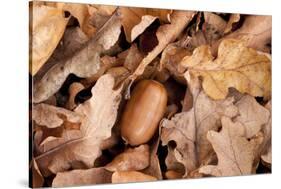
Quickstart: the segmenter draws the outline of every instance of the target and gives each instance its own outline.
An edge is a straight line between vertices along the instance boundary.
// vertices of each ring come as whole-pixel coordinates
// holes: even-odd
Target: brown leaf
[[[158,42],[159,42],[157,46],[150,52],[146,55],[137,68],[134,73],[130,76],[129,80],[132,82],[133,81],[140,75],[143,73],[147,65],[151,63],[157,56],[158,54],[162,52],[165,47],[170,43],[173,42],[184,29],[194,16],[194,12],[192,11],[173,11],[172,15],[171,16],[171,24],[169,24],[161,25],[157,30],[156,34]]]
[[[232,33],[231,33],[223,38],[222,40],[228,38],[236,39],[245,41],[245,45],[248,47],[256,49],[256,50],[265,52],[269,53],[270,51],[268,44],[271,43],[272,29],[272,17],[270,16],[261,16],[253,15],[251,16],[247,16],[241,28]],[[212,46],[212,50],[213,54],[216,54],[218,45],[219,46],[220,41],[219,41]]]
[[[133,148],[129,148],[122,153],[116,156],[113,160],[113,161],[106,165],[105,168],[106,169],[113,172],[118,171],[132,171],[141,170],[145,168],[149,165],[149,146],[145,144],[146,145],[140,145],[139,147]]]
[[[72,110],[78,105],[75,102],[75,98],[78,93],[85,88],[82,84],[78,82],[76,82],[72,83],[69,87],[68,92],[69,94],[69,98],[66,105],[66,108],[70,110]]]
[[[267,56],[245,46],[243,42],[236,40],[229,39],[221,42],[218,53],[218,56],[215,61],[208,46],[201,46],[194,50],[193,55],[183,58],[181,64],[187,68],[190,73],[196,76],[201,76],[203,79],[202,86],[207,95],[214,99],[223,99],[227,96],[229,87],[233,87],[242,93],[247,93],[253,96],[262,96],[266,98],[270,98],[271,92],[271,59]]]
[[[262,129],[264,136],[264,140],[262,145],[261,146],[261,159],[265,162],[269,164],[272,164],[272,129],[272,114],[271,110],[272,108],[272,104],[271,99],[265,106],[265,107],[269,112],[270,110],[270,118],[266,124],[264,124]]]
[[[81,123],[81,119],[80,115],[74,112],[67,110],[66,109],[42,103],[34,106],[33,105],[32,114],[32,118],[37,124],[41,126],[45,126],[49,128],[53,128],[60,127],[63,123],[67,121],[73,123]]]
[[[100,184],[111,183],[111,177],[112,173],[101,167],[102,168],[94,168],[83,170],[74,170],[66,172],[58,172],[52,183],[52,187],[60,187],[79,186],[83,185]]]
[[[172,12],[172,10],[157,9],[139,8],[121,7],[119,8],[123,18],[122,19],[122,23],[126,37],[127,41],[130,42],[134,41],[141,33],[143,33],[146,28],[150,25],[158,18],[164,21],[165,22],[169,22],[170,15]]]
[[[63,10],[56,8],[48,6],[35,4],[31,4],[30,11],[30,20],[31,18],[30,25],[30,37],[31,57],[30,66],[31,70],[30,71],[32,75],[35,75],[38,71],[48,59],[51,55],[55,49],[64,33],[65,28],[68,22],[69,18],[65,18]]]
[[[105,75],[100,78],[92,89],[92,97],[88,100],[78,106],[74,111],[84,118],[83,119],[80,128],[82,135],[82,137],[78,139],[69,141],[51,150],[44,153],[36,158],[38,165],[42,171],[43,175],[48,174],[48,169],[54,173],[67,170],[70,168],[73,163],[79,161],[84,163],[89,168],[93,166],[96,158],[100,156],[101,153],[100,146],[102,142],[111,136],[111,130],[117,118],[117,112],[121,98],[122,87],[116,90],[113,90],[114,82],[114,78],[109,75]]]
[[[158,180],[154,177],[137,171],[117,171],[112,174],[112,183],[122,183],[139,182],[153,181]]]
[[[152,139],[152,143],[150,145],[150,149],[149,156],[150,154],[149,161],[149,166],[142,171],[144,173],[152,176],[157,178],[158,180],[162,180],[162,174],[160,166],[159,158],[158,157],[158,153],[157,155],[160,140],[158,136]]]
[[[34,188],[38,188],[43,186],[44,180],[44,179],[39,169],[35,160],[33,159],[31,164],[32,170],[31,168],[32,174],[32,187]]]
[[[244,125],[246,134],[244,135],[248,138],[251,138],[257,134],[260,131],[264,124],[268,123],[270,116],[270,112],[256,101],[255,98],[248,95],[246,95],[240,99],[235,105],[238,107],[240,115],[234,119],[234,121],[238,121]]]
[[[205,37],[209,44],[211,44],[215,41],[222,37],[223,35],[224,30],[226,26],[226,22],[218,15],[213,13],[208,12],[204,12],[204,15],[205,21],[203,25],[203,30],[202,28]]]
[[[72,73],[79,77],[90,77],[97,73],[101,66],[100,55],[105,52],[113,46],[117,41],[121,32],[121,25],[120,16],[117,11],[96,34],[83,48],[72,56],[68,58],[58,62],[50,69],[46,73],[39,81],[34,84],[34,96],[33,101],[36,103],[46,100],[50,96],[57,92],[69,74]]]
[[[218,165],[209,165],[201,167],[199,170],[200,173],[217,176],[232,176],[252,174],[252,169],[253,163],[255,156],[255,151],[258,145],[259,146],[261,142],[260,138],[256,138],[249,140],[245,137],[245,128],[241,123],[237,122],[232,122],[230,118],[226,117],[221,118],[222,126],[222,131],[218,132],[213,131],[209,131],[207,135],[208,140],[210,141],[218,157]]]

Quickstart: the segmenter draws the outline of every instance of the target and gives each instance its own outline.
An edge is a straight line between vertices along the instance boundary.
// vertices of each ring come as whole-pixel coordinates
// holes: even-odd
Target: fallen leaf
[[[158,154],[157,155],[160,140],[158,136],[152,139],[152,143],[150,144],[149,161],[149,166],[142,171],[144,173],[152,176],[158,179],[158,180],[162,180],[163,179],[159,161]]]
[[[50,96],[57,92],[69,74],[72,73],[79,77],[90,77],[97,73],[101,67],[100,55],[104,52],[109,49],[115,44],[118,39],[121,32],[121,24],[119,12],[115,12],[115,13],[106,23],[96,34],[83,48],[72,56],[57,63],[50,69],[46,73],[39,81],[34,84],[34,88],[33,95],[34,93],[33,101],[36,103],[46,100]]]
[[[55,173],[68,170],[74,162],[79,161],[84,163],[89,168],[93,166],[95,159],[101,155],[101,151],[100,146],[102,142],[111,136],[111,130],[117,118],[117,112],[121,98],[122,87],[116,90],[113,90],[114,82],[114,78],[109,75],[103,75],[97,82],[92,89],[92,97],[88,100],[78,106],[74,111],[83,117],[80,129],[82,137],[78,139],[69,141],[53,149],[42,154],[36,158],[38,165],[42,171],[43,175],[48,175],[48,170]]]
[[[139,182],[154,181],[158,180],[154,177],[137,171],[117,171],[112,174],[112,183],[122,183]]]
[[[138,147],[133,148],[129,148],[122,153],[116,156],[110,163],[105,166],[105,170],[106,169],[113,172],[118,171],[132,171],[141,170],[145,168],[149,165],[149,146],[145,144],[146,145],[141,145]]]
[[[226,21],[218,15],[210,12],[204,12],[204,17],[205,21],[203,25],[203,30],[202,28],[205,37],[209,44],[211,44],[223,36],[224,30],[226,26]]]
[[[141,33],[143,33],[146,28],[150,25],[158,18],[163,21],[166,22],[170,22],[170,15],[172,12],[172,10],[156,9],[140,8],[120,7],[120,11],[122,15],[122,23],[126,37],[127,41],[130,42],[134,41]]]
[[[69,98],[66,105],[66,108],[70,110],[73,110],[77,105],[75,101],[75,98],[77,94],[85,88],[82,84],[78,82],[76,82],[72,83],[69,87],[69,91],[68,89],[69,94]]]
[[[245,41],[245,46],[261,51],[268,53],[270,52],[270,48],[269,48],[268,44],[271,44],[272,26],[272,16],[264,16],[252,15],[246,17],[244,22],[241,28],[240,28],[234,32],[230,33],[230,34],[225,36],[222,40],[227,39],[234,39],[241,40]],[[216,54],[217,50],[217,48],[220,44],[221,40],[212,45],[212,50],[213,54]]]
[[[230,118],[226,117],[222,117],[221,121],[222,123],[222,129],[220,132],[210,131],[208,132],[207,137],[211,143],[218,157],[218,165],[207,165],[200,168],[199,171],[201,173],[217,176],[233,176],[253,174],[252,170],[253,162],[255,158],[255,151],[257,147],[261,142],[259,138],[248,140],[245,136],[245,128],[241,123],[237,122],[232,122]]]
[[[67,110],[66,109],[42,103],[34,106],[33,105],[32,114],[32,118],[36,123],[36,124],[41,126],[45,126],[49,128],[54,128],[59,127],[66,121],[73,123],[81,123],[81,119],[80,115],[74,112]]]
[[[44,5],[30,4],[31,8],[30,9],[30,20],[31,18],[30,25],[30,48],[31,46],[30,53],[31,57],[30,62],[30,71],[32,75],[35,75],[52,54],[58,44],[64,33],[65,28],[68,22],[69,18],[65,18],[63,10],[52,7],[46,6]]]
[[[74,170],[66,172],[58,172],[52,183],[52,187],[61,187],[78,186],[85,185],[98,184],[111,183],[111,177],[112,173],[101,167],[102,168],[94,168],[83,170]]]
[[[242,93],[247,93],[253,96],[262,96],[266,98],[270,98],[271,92],[271,59],[267,56],[245,46],[243,42],[237,40],[229,39],[221,42],[218,53],[218,57],[214,59],[208,46],[201,46],[194,50],[193,55],[183,58],[181,64],[187,68],[190,73],[196,76],[201,76],[203,79],[202,86],[207,95],[214,99],[223,99],[227,96],[229,87],[233,87]]]
[[[257,134],[262,128],[264,124],[268,123],[270,116],[270,112],[256,101],[255,98],[248,95],[246,95],[240,99],[235,105],[238,107],[240,115],[234,119],[234,121],[238,121],[244,125],[246,134],[244,135],[248,138],[251,138]]]
[[[158,54],[162,52],[165,47],[170,43],[174,41],[177,37],[184,29],[191,20],[193,17],[195,13],[192,11],[174,11],[171,15],[171,23],[169,24],[161,25],[157,30],[156,34],[158,42],[159,42],[157,46],[143,58],[139,65],[135,71],[130,77],[129,79],[132,83],[137,77],[143,73],[147,65],[151,63],[157,56]]]
[[[265,106],[265,107],[270,113],[270,118],[266,124],[264,124],[262,130],[264,134],[264,140],[262,145],[261,146],[261,159],[265,162],[269,164],[272,164],[272,129],[272,114],[271,110],[272,108],[272,104],[271,99]]]

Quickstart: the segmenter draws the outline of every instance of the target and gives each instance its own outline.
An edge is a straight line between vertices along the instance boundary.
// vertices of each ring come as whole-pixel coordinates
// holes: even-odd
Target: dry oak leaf
[[[158,179],[154,177],[143,173],[138,171],[117,171],[112,174],[112,183],[122,183],[139,182],[151,181],[155,181]]]
[[[116,156],[110,163],[105,166],[105,170],[106,169],[113,172],[118,171],[130,171],[141,170],[145,168],[149,165],[149,147],[146,143],[145,145],[141,145],[135,148],[129,148],[125,150],[126,151]]]
[[[199,171],[201,173],[216,176],[235,176],[251,174],[253,169],[253,164],[255,157],[257,147],[262,143],[261,138],[255,138],[248,140],[245,135],[245,129],[243,125],[239,122],[232,122],[230,118],[226,117],[222,117],[221,121],[222,123],[222,129],[220,132],[210,131],[208,132],[207,137],[211,143],[217,155],[218,159],[218,165],[207,165],[200,168]]]
[[[63,123],[68,122],[73,123],[77,123],[77,124],[81,123],[81,117],[80,115],[76,113],[63,108],[41,103],[42,104],[35,105],[33,106],[32,111],[32,120],[34,120],[37,125],[41,126],[45,126],[48,128],[55,128],[60,127]]]
[[[252,15],[250,16],[246,16],[245,20],[243,23],[242,27],[231,33],[227,35],[220,40],[212,44],[212,51],[213,55],[217,54],[218,47],[222,40],[227,39],[234,39],[241,40],[245,41],[245,45],[248,47],[261,51],[268,53],[269,53],[271,48],[270,48],[272,33],[272,16],[256,15]]]
[[[145,29],[149,26],[158,18],[162,21],[169,23],[170,21],[170,15],[173,11],[171,10],[159,9],[139,8],[121,7],[119,8],[121,15],[122,13],[122,23],[126,37],[127,41],[130,42],[134,41],[140,34],[144,32]]]
[[[55,49],[58,44],[64,33],[65,28],[68,22],[69,18],[65,18],[63,10],[56,8],[44,5],[30,4],[30,19],[33,19],[29,22],[31,23],[30,28],[30,35],[31,57],[30,66],[31,70],[30,71],[32,75],[35,75],[48,59],[51,55]]]
[[[234,121],[238,121],[242,123],[244,125],[246,134],[244,135],[248,138],[251,138],[257,134],[262,128],[264,124],[267,124],[270,118],[270,112],[265,108],[258,103],[254,97],[248,95],[244,95],[235,105],[238,107],[240,115],[234,119]]]
[[[171,22],[170,24],[166,24],[162,25],[157,29],[156,36],[158,41],[158,45],[154,47],[154,49],[147,54],[140,63],[136,70],[135,71],[128,79],[132,82],[131,83],[140,75],[142,75],[145,70],[146,66],[152,62],[163,50],[168,44],[176,40],[176,39],[192,19],[195,13],[196,12],[190,11],[173,11],[170,18]]]
[[[122,85],[121,87],[113,91],[114,83],[114,78],[109,75],[102,75],[92,89],[92,97],[88,100],[78,106],[74,111],[83,117],[80,129],[82,136],[81,138],[69,141],[36,157],[36,160],[40,169],[44,175],[48,175],[48,171],[55,173],[67,170],[72,167],[72,164],[76,162],[82,162],[85,166],[89,168],[93,167],[95,159],[101,155],[101,151],[100,147],[103,141],[107,139],[111,136],[111,130],[117,118],[117,112],[121,98]]]
[[[265,106],[265,108],[269,111],[271,115],[270,118],[267,123],[263,125],[262,131],[264,135],[264,139],[263,143],[261,147],[261,159],[265,162],[269,164],[272,164],[272,129],[272,111],[271,113],[272,105],[272,101],[270,100]]]
[[[52,183],[52,187],[58,187],[77,186],[85,185],[100,184],[111,183],[111,179],[112,173],[108,171],[102,167],[98,168],[94,168],[81,170],[82,169],[73,170],[66,172],[58,172]]]
[[[216,100],[221,99],[225,99],[228,93],[228,89],[231,87],[235,88],[242,93],[247,93],[253,96],[259,96],[267,98],[270,98],[271,92],[271,60],[267,55],[259,53],[253,49],[246,47],[242,41],[232,39],[228,39],[222,41],[219,47],[218,56],[215,60],[211,54],[210,47],[206,46],[202,46],[195,49],[192,56],[185,57],[181,62],[182,65],[187,68],[189,73],[199,77],[200,75],[203,79],[202,86],[207,95]]]
[[[90,77],[96,74],[102,67],[100,57],[101,54],[104,53],[112,47],[114,46],[118,39],[121,32],[121,24],[120,15],[117,11],[113,15],[93,37],[78,51],[71,56],[58,62],[46,72],[44,76],[39,81],[34,84],[34,94],[33,101],[36,103],[41,102],[47,99],[59,90],[59,89],[69,74],[73,73],[77,76],[83,78]]]

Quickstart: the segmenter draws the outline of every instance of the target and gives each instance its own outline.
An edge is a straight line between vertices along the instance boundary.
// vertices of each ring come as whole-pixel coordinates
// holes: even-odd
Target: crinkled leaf
[[[245,135],[245,128],[241,123],[237,122],[232,122],[230,118],[226,117],[221,118],[222,126],[222,130],[219,132],[213,131],[209,131],[207,135],[208,140],[210,141],[218,157],[218,165],[207,165],[200,168],[199,171],[201,173],[217,176],[232,176],[252,174],[252,170],[253,164],[255,157],[257,146],[259,146],[261,142],[261,138],[256,138],[248,140]]]
[[[98,184],[111,183],[111,177],[112,173],[101,167],[102,168],[94,168],[83,170],[78,169],[66,172],[59,172],[54,179],[52,183],[52,187],[58,187],[77,186],[85,185]]]
[[[105,52],[113,46],[117,41],[121,32],[121,24],[119,12],[115,12],[115,13],[106,23],[84,47],[79,51],[72,56],[68,58],[62,60],[58,62],[50,69],[46,73],[39,81],[34,84],[34,97],[33,99],[35,103],[43,101],[47,99],[56,92],[57,92],[69,74],[72,73],[80,77],[90,77],[97,73],[101,67],[100,55]]]
[[[202,86],[207,95],[214,99],[223,99],[227,96],[229,87],[235,88],[242,93],[247,93],[253,96],[262,96],[266,98],[270,98],[271,92],[271,59],[267,56],[245,46],[242,41],[228,39],[221,42],[218,53],[218,57],[214,59],[208,46],[202,46],[195,49],[192,56],[187,56],[182,60],[181,64],[187,68],[190,73],[196,76],[201,76],[203,79]]]
[[[72,140],[42,154],[36,158],[39,167],[43,174],[48,174],[48,169],[54,173],[67,170],[71,168],[72,164],[78,161],[82,162],[89,168],[93,166],[96,158],[100,156],[101,152],[100,146],[102,142],[111,136],[111,130],[117,118],[117,112],[121,98],[121,94],[122,86],[116,90],[113,90],[114,84],[114,78],[109,75],[105,75],[100,78],[92,89],[92,97],[88,100],[78,106],[74,111],[83,117],[80,128],[82,135],[82,137],[78,139]]]
[[[31,70],[30,71],[32,75],[35,75],[48,59],[51,55],[55,49],[63,35],[64,31],[69,19],[64,17],[64,11],[60,9],[48,6],[35,4],[32,3],[30,9],[30,16],[31,22],[30,31],[30,39],[31,53],[30,66]]]

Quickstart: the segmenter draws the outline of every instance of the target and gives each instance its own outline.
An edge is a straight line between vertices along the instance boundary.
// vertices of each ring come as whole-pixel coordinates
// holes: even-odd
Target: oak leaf
[[[110,49],[117,41],[121,32],[121,25],[120,16],[116,11],[113,15],[100,30],[96,33],[94,37],[89,40],[86,45],[76,53],[69,57],[58,62],[46,72],[44,76],[39,81],[34,84],[34,96],[33,101],[36,103],[43,101],[47,99],[56,92],[57,92],[69,74],[73,73],[74,74],[79,77],[90,77],[97,73],[101,67],[100,55]]]
[[[210,141],[218,157],[218,165],[207,165],[200,168],[199,171],[201,173],[217,176],[234,176],[252,174],[252,169],[257,147],[261,144],[261,138],[255,138],[248,140],[245,135],[245,129],[243,125],[239,122],[232,122],[230,118],[226,117],[222,117],[221,121],[222,123],[222,130],[219,132],[213,131],[209,131],[207,135],[208,140]]]
[[[77,186],[85,185],[98,184],[111,183],[111,175],[113,174],[102,167],[98,168],[94,168],[84,170],[78,169],[66,172],[58,172],[52,183],[52,187],[58,187]]]
[[[30,71],[32,75],[35,75],[48,59],[51,55],[55,49],[58,44],[64,33],[65,28],[68,22],[69,18],[65,18],[63,10],[56,8],[44,5],[33,4],[30,4],[31,8],[30,15],[31,22],[30,28],[31,32],[30,33],[30,37],[31,55],[30,66],[31,70]]]
[[[36,157],[36,160],[43,175],[48,175],[48,171],[55,173],[67,170],[76,162],[82,162],[87,168],[93,167],[95,159],[101,155],[101,151],[100,147],[103,141],[107,139],[111,136],[111,130],[117,118],[117,112],[121,98],[122,86],[115,90],[113,90],[114,84],[114,78],[109,75],[103,75],[97,82],[92,89],[92,97],[88,100],[78,106],[74,111],[83,117],[80,128],[82,134],[81,138],[69,141]]]
[[[203,88],[207,95],[214,99],[223,99],[227,96],[229,87],[235,88],[242,93],[247,93],[253,96],[259,96],[267,98],[270,98],[271,92],[271,59],[267,56],[245,46],[243,42],[237,40],[229,39],[221,42],[218,53],[218,57],[214,59],[208,46],[202,46],[195,49],[192,56],[185,57],[181,62],[182,65],[188,69],[188,72],[203,79],[202,84]]]

